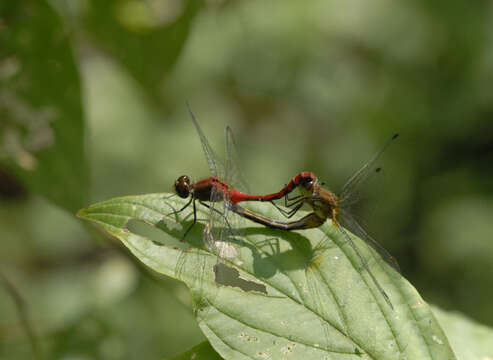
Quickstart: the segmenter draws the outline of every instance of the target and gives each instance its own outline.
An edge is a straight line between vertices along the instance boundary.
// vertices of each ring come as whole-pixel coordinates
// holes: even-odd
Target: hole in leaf
[[[126,225],[126,228],[131,232],[137,235],[142,236],[150,240],[159,245],[174,246],[187,247],[185,246],[180,246],[182,243],[171,236],[157,227],[136,219],[130,219]]]
[[[220,285],[227,286],[236,287],[244,291],[249,292],[257,292],[267,294],[267,291],[265,285],[241,278],[238,270],[232,267],[219,263],[214,266],[215,282]]]

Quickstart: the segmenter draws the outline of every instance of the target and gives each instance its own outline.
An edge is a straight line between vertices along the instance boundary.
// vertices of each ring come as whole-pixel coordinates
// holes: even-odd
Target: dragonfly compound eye
[[[177,193],[179,197],[183,198],[187,198],[189,196],[190,192],[190,179],[188,176],[184,175],[182,176],[181,176],[176,180],[174,184],[175,192]]]
[[[309,190],[313,187],[313,183],[314,181],[312,177],[303,177],[300,183],[305,189]]]

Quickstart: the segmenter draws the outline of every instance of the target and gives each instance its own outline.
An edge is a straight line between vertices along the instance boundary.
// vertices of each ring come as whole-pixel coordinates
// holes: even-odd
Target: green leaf
[[[85,158],[84,145],[84,127],[79,76],[71,49],[69,35],[55,12],[45,1],[32,0],[2,2],[0,6],[0,104],[0,162],[32,191],[46,197],[57,205],[74,212],[86,203],[88,191],[88,170]]]
[[[209,342],[204,342],[175,357],[168,359],[171,360],[188,360],[192,359],[209,360],[223,360],[211,346]]]
[[[244,221],[238,235],[228,240],[238,244],[238,257],[228,260],[218,260],[214,254],[201,246],[203,225],[196,225],[186,238],[193,246],[186,251],[151,240],[130,231],[126,226],[130,220],[137,220],[152,225],[179,239],[190,222],[190,207],[178,215],[168,215],[175,209],[180,209],[187,201],[165,193],[116,198],[93,205],[80,211],[78,216],[93,222],[118,239],[141,261],[158,273],[177,278],[186,283],[191,290],[195,305],[195,314],[201,328],[215,350],[226,359],[264,358],[272,359],[289,357],[308,359],[455,359],[446,337],[428,306],[410,284],[382,260],[358,238],[353,238],[373,272],[390,297],[395,310],[388,306],[366,272],[361,270],[359,259],[337,229],[327,223],[318,228],[294,232],[269,229]],[[275,214],[270,204],[255,204],[254,211],[269,217]],[[198,219],[208,216],[203,206],[198,205]],[[231,214],[231,220],[238,220],[237,214]]]
[[[493,329],[480,324],[459,313],[443,311],[436,307],[433,307],[433,311],[443,328],[453,347],[458,360],[486,360],[493,359]]]
[[[161,12],[167,15],[177,11],[177,17],[168,22],[164,22],[159,19],[158,11],[152,8],[150,3],[137,0],[122,1],[118,0],[90,0],[88,10],[84,17],[85,27],[90,36],[98,46],[123,65],[136,80],[155,98],[161,88],[164,77],[174,66],[188,37],[192,23],[202,4],[202,0],[190,0],[172,3],[158,2],[154,4],[162,7]],[[173,4],[179,7],[173,9]],[[183,5],[183,9],[178,8]]]

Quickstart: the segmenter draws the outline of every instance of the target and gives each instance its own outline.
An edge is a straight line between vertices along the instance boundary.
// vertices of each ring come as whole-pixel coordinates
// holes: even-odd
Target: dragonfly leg
[[[181,212],[189,206],[190,204],[194,199],[195,198],[191,197],[189,202],[183,206],[180,210],[174,211],[166,215],[167,216],[173,215],[177,214]]]
[[[294,206],[294,208],[288,211],[285,210],[280,207],[272,201],[271,202],[282,215],[289,219],[290,218],[301,208],[305,201],[309,199],[313,199],[315,197],[308,197],[301,195],[296,196],[291,198],[290,199],[287,193],[284,197],[285,199],[285,207],[289,208]],[[291,201],[290,203],[287,201]]]
[[[278,211],[284,216],[289,219],[290,218],[302,207],[303,203],[302,198],[294,208],[287,211],[283,209],[273,202],[271,200],[271,202]]]
[[[284,197],[285,201],[285,205],[288,206],[288,201],[293,201],[298,199],[304,196],[300,194],[301,195],[294,196],[291,198],[289,197],[289,193],[287,193]]]
[[[285,207],[289,207],[296,206],[301,202],[302,203],[307,200],[312,199],[316,199],[316,197],[314,196],[307,196],[299,195],[289,199],[288,194],[286,194],[285,199]],[[288,200],[291,201],[289,204]]]
[[[193,227],[196,223],[197,222],[196,209],[196,205],[193,197],[191,201],[192,203],[193,201],[193,220],[192,224],[188,227],[183,236],[181,240],[182,241],[184,241],[185,238],[188,233]],[[181,211],[188,206],[189,206],[190,202],[185,206],[185,207],[178,211]]]
[[[229,222],[227,218],[224,213],[217,209],[212,207],[209,205],[201,201],[199,201],[201,205],[202,205],[210,209],[220,215],[225,221],[230,231],[233,232],[232,227]]]

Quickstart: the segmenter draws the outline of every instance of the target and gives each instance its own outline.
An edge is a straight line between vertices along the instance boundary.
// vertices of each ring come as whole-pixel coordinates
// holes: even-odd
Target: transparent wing
[[[328,284],[323,270],[320,268],[327,254],[326,251],[330,243],[325,235],[322,239],[314,248],[311,260],[305,271],[306,282],[308,289],[309,298],[313,301],[315,313],[319,315],[321,324],[327,343],[330,343],[329,326],[327,319],[330,319],[330,313],[332,309],[337,309],[339,316],[339,322],[330,324],[330,326],[336,326],[341,333],[347,334],[347,330],[344,323],[344,318],[340,311],[340,304],[338,304],[333,292]],[[329,278],[332,274],[328,274]]]
[[[236,146],[236,143],[233,132],[228,125],[225,130],[226,156],[225,177],[225,181],[235,188],[243,192],[250,193],[249,187],[244,175],[239,166],[240,162]]]
[[[204,282],[205,284],[206,268],[206,262],[205,257],[201,254],[200,249],[191,247],[189,249],[183,250],[177,260],[174,271],[175,275],[178,279],[185,279],[187,272],[192,273],[197,275],[191,285],[194,289],[196,293],[201,294],[202,292]],[[193,270],[188,270],[190,266]]]
[[[329,325],[325,319],[329,318],[328,317],[326,307],[326,296],[327,296],[321,288],[320,284],[324,282],[320,274],[318,269],[314,268],[313,264],[306,269],[305,273],[306,281],[309,293],[313,300],[315,306],[314,311],[319,314],[321,327],[325,337],[327,343],[330,343],[330,336]]]
[[[183,280],[193,274],[191,281],[189,281],[190,287],[194,296],[193,300],[196,308],[202,302],[202,298],[206,296],[207,291],[209,291],[207,286],[208,276],[212,269],[208,268],[208,264],[203,245],[199,241],[198,243],[194,237],[189,235],[186,241],[190,246],[188,249],[182,250],[180,255],[177,260],[174,270],[176,278]]]
[[[212,174],[217,176],[222,179],[225,175],[224,165],[219,158],[215,153],[209,143],[198,123],[194,114],[191,109],[190,105],[187,102],[187,106],[193,122],[198,134],[201,141],[202,147],[208,163],[209,168]]]
[[[361,226],[348,212],[343,209],[340,209],[339,214],[339,221],[341,225],[349,230],[353,233],[367,242],[373,249],[377,251],[382,258],[397,271],[400,272],[400,268],[396,259],[381,245],[368,234]]]
[[[384,187],[383,170],[380,163],[374,165],[370,171],[366,174],[364,178],[359,181],[357,186],[354,186],[339,197],[338,205],[347,209],[355,207],[359,209],[364,201],[364,206],[367,206],[371,203],[375,204],[381,194]]]
[[[378,290],[384,298],[388,305],[393,309],[394,309],[389,297],[373,274],[368,265],[368,264],[358,248],[346,230],[342,226],[338,225],[337,227],[341,232],[354,251],[360,259],[364,268],[372,280]]]
[[[228,204],[229,200],[226,194],[222,193],[219,189],[213,187],[211,197],[216,199],[225,197],[223,201],[210,202],[205,205],[209,207],[209,217],[204,229],[203,238],[205,244],[208,250],[215,254],[220,258],[224,258],[228,259],[236,257],[238,253],[234,245],[230,241],[232,235],[234,231],[233,223],[231,225],[230,213]]]
[[[212,261],[203,248],[198,248],[193,246],[185,250],[183,250],[177,260],[175,267],[175,273],[176,277],[186,282],[190,288],[194,305],[194,311],[199,314],[201,319],[204,320],[208,317],[211,308],[208,304],[214,300],[217,295],[218,289],[214,279],[214,271],[215,261]],[[184,280],[188,278],[188,282]]]
[[[380,166],[378,165],[378,161],[381,156],[388,147],[394,140],[398,138],[399,134],[393,135],[379,151],[373,155],[373,157],[356,172],[344,185],[338,195],[342,202],[351,202],[350,198],[354,196],[358,193],[358,188],[372,175],[378,173]]]

